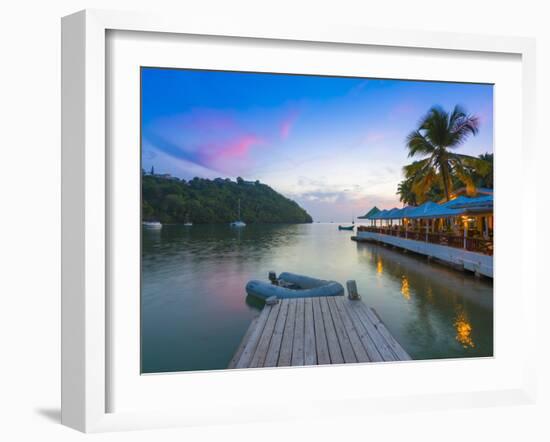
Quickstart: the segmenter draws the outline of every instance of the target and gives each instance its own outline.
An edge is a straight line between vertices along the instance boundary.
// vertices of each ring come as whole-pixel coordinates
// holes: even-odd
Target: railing
[[[407,230],[401,226],[392,228],[386,227],[380,227],[358,226],[358,232],[364,231],[398,237],[411,240],[423,241],[444,246],[463,249],[474,252],[480,253],[493,256],[493,243],[492,239],[487,239],[469,236],[457,235],[442,233],[438,233],[426,232],[422,230]]]

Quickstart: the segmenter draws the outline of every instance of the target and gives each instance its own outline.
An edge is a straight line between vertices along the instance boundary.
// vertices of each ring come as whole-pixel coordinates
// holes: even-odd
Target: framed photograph
[[[360,414],[408,409],[476,406],[532,402],[534,387],[535,292],[527,257],[536,246],[529,241],[528,224],[536,191],[517,178],[519,163],[525,172],[533,159],[534,41],[517,38],[309,26],[297,29],[246,23],[223,23],[102,11],[85,11],[63,18],[63,105],[62,422],[85,432]]]

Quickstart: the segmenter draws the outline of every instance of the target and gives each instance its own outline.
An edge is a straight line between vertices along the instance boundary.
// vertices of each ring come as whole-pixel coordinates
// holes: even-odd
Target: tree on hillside
[[[254,185],[244,185],[242,178],[236,182],[226,179],[209,180],[196,177],[189,181],[177,181],[157,175],[145,175],[142,179],[142,215],[144,220],[156,220],[166,223],[183,223],[189,220],[196,224],[228,223],[237,219],[238,202],[241,201],[241,217],[247,223],[312,223],[312,217],[295,202],[278,193],[270,187],[257,181]]]

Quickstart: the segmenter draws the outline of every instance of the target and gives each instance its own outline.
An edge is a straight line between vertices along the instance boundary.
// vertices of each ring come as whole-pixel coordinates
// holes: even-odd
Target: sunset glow
[[[374,205],[382,209],[401,206],[396,195],[397,184],[402,178],[402,167],[410,162],[405,145],[406,135],[416,127],[419,119],[432,105],[440,105],[448,109],[460,103],[471,113],[479,116],[481,123],[480,132],[460,148],[462,154],[475,155],[493,151],[493,87],[489,85],[294,75],[142,68],[142,167],[188,180],[194,177],[258,180],[297,202],[310,213],[315,221],[350,221],[352,216],[362,215]]]

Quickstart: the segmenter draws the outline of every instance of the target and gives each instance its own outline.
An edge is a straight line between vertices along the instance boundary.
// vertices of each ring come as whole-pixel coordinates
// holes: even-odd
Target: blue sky
[[[295,200],[311,214],[316,221],[347,220],[364,213],[374,205],[383,208],[400,206],[396,192],[397,184],[402,178],[402,167],[410,162],[405,145],[406,136],[417,127],[421,117],[435,104],[450,110],[458,103],[481,120],[480,132],[459,148],[461,153],[476,155],[493,151],[493,89],[491,85],[334,77],[142,68],[142,164],[147,171],[154,165],[156,173],[168,173],[185,179],[227,177],[260,180],[286,196]]]

